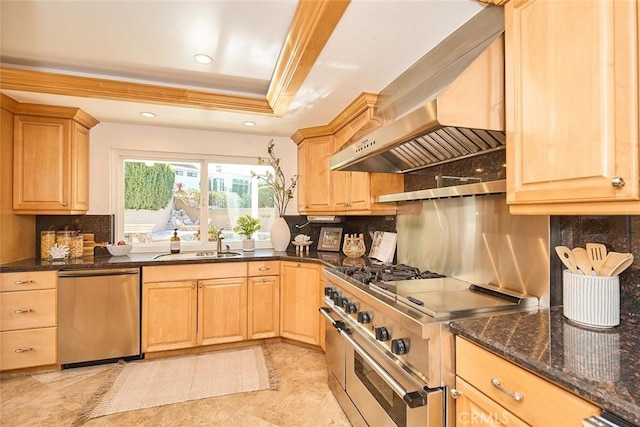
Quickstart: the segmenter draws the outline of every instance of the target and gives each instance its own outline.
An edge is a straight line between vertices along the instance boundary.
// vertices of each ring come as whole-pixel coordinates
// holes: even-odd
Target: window
[[[179,158],[163,157],[156,153],[122,153],[118,155],[121,177],[118,192],[118,219],[116,240],[129,240],[134,246],[134,252],[168,250],[170,238],[176,229],[181,240],[183,251],[198,250],[216,244],[214,230],[221,230],[224,237],[223,244],[239,249],[243,237],[233,232],[238,217],[248,214],[261,220],[261,229],[254,235],[257,247],[269,247],[269,230],[277,217],[272,199],[265,195],[265,189],[260,189],[260,182],[252,176],[252,172],[263,174],[271,167],[263,165],[249,164],[247,158]]]

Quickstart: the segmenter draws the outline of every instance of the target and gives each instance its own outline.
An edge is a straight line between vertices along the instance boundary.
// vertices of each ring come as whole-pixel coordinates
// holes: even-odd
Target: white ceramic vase
[[[286,250],[291,240],[291,233],[288,225],[283,217],[278,217],[274,222],[271,229],[270,236],[271,243],[274,250],[279,252],[286,251]]]
[[[252,237],[251,239],[244,239],[242,242],[242,250],[245,252],[251,252],[255,251],[255,241]]]

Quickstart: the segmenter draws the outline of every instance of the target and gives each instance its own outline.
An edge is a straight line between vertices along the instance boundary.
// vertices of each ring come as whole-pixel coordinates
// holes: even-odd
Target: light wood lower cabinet
[[[319,286],[321,268],[319,264],[286,261],[281,261],[281,326],[280,333],[283,337],[310,344],[320,345],[320,315],[318,311],[320,297]]]
[[[218,263],[176,266],[143,267],[142,320],[142,352],[149,352],[179,349],[211,344],[244,340],[247,336],[247,263]]]
[[[255,339],[275,337],[279,336],[279,309],[280,305],[279,301],[280,295],[279,276],[265,276],[263,277],[251,277],[248,279],[249,283],[249,301],[248,324],[248,335],[249,339]]]
[[[0,274],[0,370],[7,370],[52,365],[57,362],[57,272],[52,270],[47,272],[34,272],[6,273]]]
[[[173,282],[144,283],[142,297],[142,352],[148,352],[169,350],[192,347],[196,345],[197,322],[197,281],[177,281]]]
[[[456,337],[456,390],[458,394],[456,398],[456,425],[461,426],[527,425],[538,426],[579,426],[584,418],[601,413],[598,407],[557,386],[464,339]]]
[[[247,340],[247,278],[238,278],[216,279],[198,281],[198,324],[197,345],[203,345],[215,344]]]

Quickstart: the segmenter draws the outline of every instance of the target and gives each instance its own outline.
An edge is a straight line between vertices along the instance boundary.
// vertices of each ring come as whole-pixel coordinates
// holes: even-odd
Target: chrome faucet
[[[218,234],[216,241],[217,241],[217,251],[218,253],[222,252],[222,241],[224,238],[223,233],[222,233],[224,229],[222,228],[219,229]]]

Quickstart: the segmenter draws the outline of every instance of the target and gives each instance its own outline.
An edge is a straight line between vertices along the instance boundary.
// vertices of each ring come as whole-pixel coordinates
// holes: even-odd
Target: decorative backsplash
[[[114,236],[113,231],[114,219],[114,215],[75,215],[71,216],[49,215],[40,215],[36,217],[36,254],[40,254],[40,235],[41,231],[50,230],[60,231],[65,230],[73,230],[85,233],[93,233],[95,242],[108,242],[113,243]],[[109,253],[106,248],[97,247],[95,250],[96,255],[105,255]]]
[[[550,246],[563,245],[571,248],[580,246],[585,247],[586,243],[592,242],[606,244],[607,251],[628,252],[634,255],[634,263],[620,275],[621,299],[621,314],[630,316],[636,319],[640,319],[640,216],[551,216],[551,233]],[[551,256],[551,299],[552,305],[562,305],[562,265],[557,256]]]

